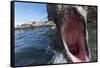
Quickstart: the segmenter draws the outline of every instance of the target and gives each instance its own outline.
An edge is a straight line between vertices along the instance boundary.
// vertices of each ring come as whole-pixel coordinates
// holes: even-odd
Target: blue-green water
[[[41,27],[43,28],[39,28],[31,29],[33,28],[25,29],[15,30],[15,65],[18,66],[34,65],[44,64],[48,64],[49,61],[52,54],[48,53],[48,50],[50,50],[51,44],[51,40],[49,39],[47,34],[49,30],[49,27]]]

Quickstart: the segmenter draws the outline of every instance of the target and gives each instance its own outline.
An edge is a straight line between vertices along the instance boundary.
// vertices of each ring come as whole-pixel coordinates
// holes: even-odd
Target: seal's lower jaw
[[[73,62],[89,62],[90,61],[88,55],[87,57],[87,53],[85,52],[87,52],[85,48],[85,41],[83,36],[80,36],[80,39],[82,39],[77,41],[79,42],[72,44],[68,44],[67,45],[68,41],[66,41],[66,36],[63,36],[65,34],[62,34],[62,36],[63,41],[65,49],[69,57],[72,61]],[[72,41],[71,41],[72,43],[74,42]]]
[[[85,47],[84,46],[80,44],[79,46],[79,44],[69,45],[66,44],[66,40],[62,37],[64,45],[66,52],[68,55],[72,62],[89,62],[90,60],[86,53]],[[79,42],[80,42],[80,41],[79,40]]]
[[[68,55],[69,55],[69,57],[72,61],[73,62],[89,62],[89,53],[87,49],[88,49],[88,47],[86,39],[85,34],[82,29],[84,29],[79,26],[82,24],[75,22],[77,23],[73,25],[72,21],[71,23],[66,25],[66,23],[62,26],[61,35],[63,40],[64,46]],[[68,27],[69,26],[71,27]]]

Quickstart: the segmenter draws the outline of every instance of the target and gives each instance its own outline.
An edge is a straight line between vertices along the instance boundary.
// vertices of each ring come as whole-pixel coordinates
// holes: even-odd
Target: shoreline
[[[26,29],[34,29],[38,27],[38,28],[45,27],[53,27],[55,25],[43,25],[41,26],[34,26],[24,27],[20,27],[14,28],[15,30]]]

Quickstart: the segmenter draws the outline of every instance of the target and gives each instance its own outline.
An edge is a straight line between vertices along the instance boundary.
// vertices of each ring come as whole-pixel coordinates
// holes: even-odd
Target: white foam
[[[63,54],[58,52],[54,51],[55,53],[51,61],[53,64],[66,63],[67,63],[69,62],[65,59]]]

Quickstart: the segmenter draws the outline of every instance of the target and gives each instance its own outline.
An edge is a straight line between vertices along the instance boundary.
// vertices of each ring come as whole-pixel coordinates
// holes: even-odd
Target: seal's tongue
[[[84,30],[85,32],[85,28],[83,23],[80,18],[81,17],[73,16],[67,16],[65,19],[64,23],[62,25],[61,29],[61,33],[63,41],[65,48],[67,51],[69,55],[69,56],[73,62],[87,62],[88,60],[87,53],[85,52],[87,52],[85,48],[87,48],[84,46],[88,45],[86,43],[85,37],[86,39],[85,35]]]

